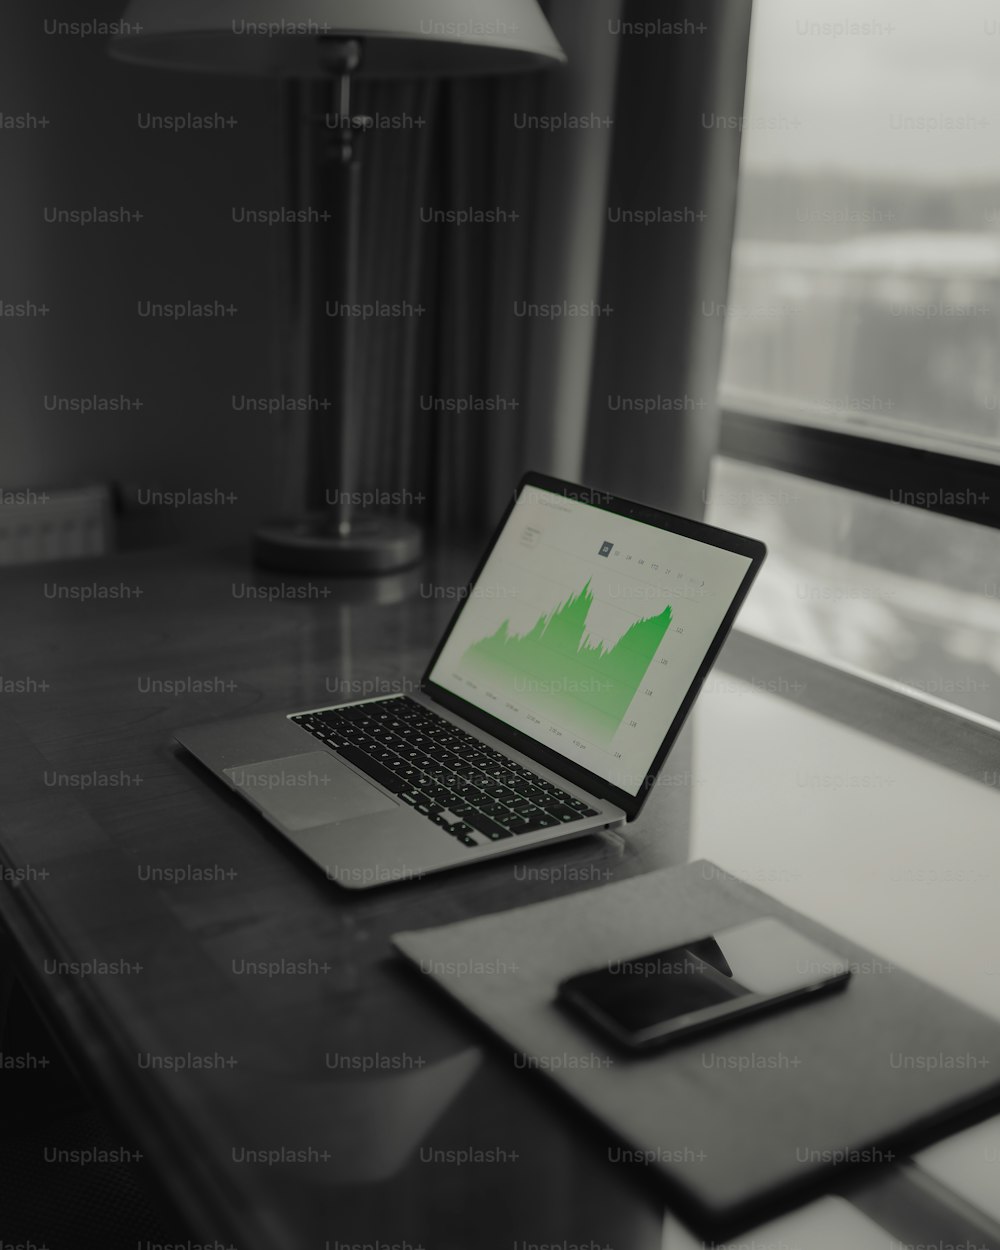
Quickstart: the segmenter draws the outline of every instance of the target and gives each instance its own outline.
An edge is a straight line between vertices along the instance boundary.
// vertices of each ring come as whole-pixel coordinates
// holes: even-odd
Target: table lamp
[[[288,82],[298,131],[287,163],[292,193],[304,186],[312,187],[341,229],[294,224],[296,265],[294,326],[299,337],[297,356],[305,393],[332,401],[328,410],[308,412],[308,512],[302,518],[265,524],[255,534],[255,559],[266,566],[291,571],[350,575],[386,572],[416,563],[422,552],[421,530],[406,518],[357,512],[360,489],[360,415],[356,401],[354,317],[340,315],[330,336],[325,306],[332,294],[343,306],[358,305],[358,243],[361,206],[360,147],[367,120],[352,114],[352,85],[359,78],[415,78],[498,74],[548,66],[566,59],[536,0],[131,0],[123,15],[122,32],[111,41],[111,55],[131,63],[185,71],[271,76]],[[318,83],[329,105],[318,112],[313,104]],[[337,473],[332,504],[328,473]]]

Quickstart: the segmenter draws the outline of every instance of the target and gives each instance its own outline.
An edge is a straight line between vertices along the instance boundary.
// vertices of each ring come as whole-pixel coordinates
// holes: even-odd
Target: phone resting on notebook
[[[844,986],[850,976],[849,962],[774,918],[761,918],[645,955],[618,961],[570,977],[558,984],[558,1002],[630,1050],[647,1050],[685,1038],[692,1034],[727,1027],[747,1016],[776,1008],[806,996]]]

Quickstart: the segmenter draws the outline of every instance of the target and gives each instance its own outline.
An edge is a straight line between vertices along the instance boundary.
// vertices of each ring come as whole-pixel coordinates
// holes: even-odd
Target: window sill
[[[737,628],[733,630],[716,667],[759,691],[794,701],[806,708],[994,789],[1000,790],[1000,769],[997,764],[1000,745],[1000,722],[839,661],[818,659]]]

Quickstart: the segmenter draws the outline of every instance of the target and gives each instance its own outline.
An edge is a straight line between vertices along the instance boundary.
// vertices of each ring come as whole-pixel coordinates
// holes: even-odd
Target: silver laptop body
[[[755,541],[536,474],[527,474],[522,481],[430,663],[419,691],[296,711],[214,721],[177,731],[176,741],[243,797],[332,880],[347,888],[364,889],[526,850],[622,824],[636,815],[729,629],[764,554]],[[718,567],[719,592],[709,612],[664,563],[680,550],[694,571],[684,575],[694,587],[716,556],[732,557]],[[568,633],[588,613],[621,614],[620,639],[613,643]],[[584,590],[572,593],[547,581],[587,574]],[[416,751],[421,786],[411,784],[407,758]],[[650,591],[627,602],[613,590],[633,586]],[[508,724],[476,702],[510,709]],[[629,546],[645,553],[639,578]],[[470,753],[477,762],[463,772],[454,762]],[[542,661],[562,677],[538,678]],[[477,781],[468,793],[455,793],[470,775]],[[637,733],[645,734],[643,752],[629,744]],[[583,543],[579,554],[565,555],[570,542]],[[527,627],[546,595],[546,611]],[[426,782],[432,770],[447,786]],[[624,770],[631,752],[637,767]]]

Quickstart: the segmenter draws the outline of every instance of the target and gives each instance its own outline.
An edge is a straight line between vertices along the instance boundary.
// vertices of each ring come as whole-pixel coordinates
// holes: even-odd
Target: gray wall
[[[239,500],[214,508],[133,506],[121,520],[125,542],[186,540],[207,534],[239,536],[277,504],[279,417],[233,412],[231,394],[278,394],[276,328],[278,229],[231,223],[232,206],[272,207],[281,203],[276,89],[266,83],[140,70],[110,60],[104,38],[46,34],[45,19],[80,20],[81,8],[68,3],[36,5],[23,0],[0,13],[0,112],[49,117],[48,127],[0,132],[0,301],[49,306],[47,317],[0,319],[0,488],[49,487],[118,479],[136,494],[154,488],[233,492]],[[233,319],[172,322],[139,318],[138,300],[234,303],[240,311]],[[187,134],[140,129],[139,114],[216,114],[235,117],[236,126]],[[45,396],[96,396],[141,398],[143,409],[114,415],[45,411]],[[140,210],[142,222],[116,225],[46,224],[44,208],[92,208]],[[113,22],[122,11],[114,0],[92,0],[85,15]]]

